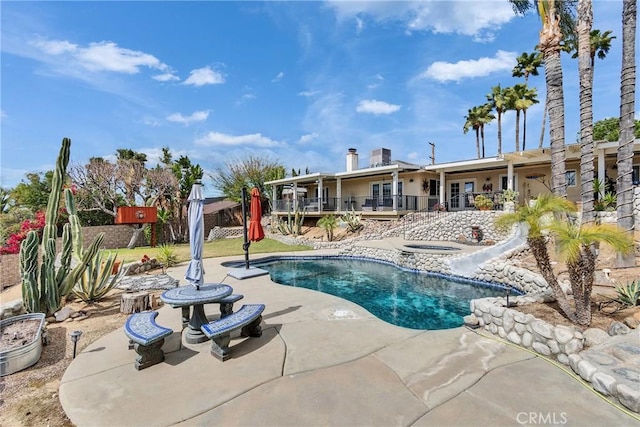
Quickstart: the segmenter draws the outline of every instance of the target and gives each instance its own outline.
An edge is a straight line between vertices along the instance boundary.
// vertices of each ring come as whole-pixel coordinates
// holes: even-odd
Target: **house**
[[[220,197],[214,198],[205,198],[203,206],[204,230],[207,232],[216,226],[230,226],[242,224],[242,212],[240,203]]]
[[[542,193],[551,192],[551,158],[550,147],[503,154],[493,157],[436,164],[422,166],[391,159],[391,150],[384,148],[372,150],[368,167],[360,168],[357,149],[351,147],[346,154],[346,171],[334,173],[315,173],[265,182],[272,187],[272,215],[283,217],[296,210],[305,211],[307,217],[320,217],[330,213],[337,214],[352,210],[361,213],[363,217],[379,219],[395,219],[410,213],[443,207],[450,211],[476,209],[473,202],[477,194],[483,194],[495,201],[494,208],[500,209],[501,193],[508,188],[520,192],[518,203],[522,204]],[[615,181],[617,177],[617,142],[600,141],[595,144],[594,156],[595,176]],[[581,199],[580,176],[580,144],[565,145],[567,190],[568,199],[578,203]],[[636,139],[634,146],[633,182],[640,185],[640,139]]]

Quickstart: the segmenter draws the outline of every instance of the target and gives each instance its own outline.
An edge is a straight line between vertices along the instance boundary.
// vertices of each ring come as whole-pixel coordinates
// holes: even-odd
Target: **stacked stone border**
[[[546,357],[550,358],[570,367],[573,371],[597,391],[606,396],[611,396],[627,408],[637,413],[640,412],[640,391],[632,389],[627,385],[616,382],[615,378],[603,372],[598,371],[597,367],[581,357],[579,353],[584,349],[586,340],[582,332],[572,326],[554,325],[537,318],[532,315],[508,308],[506,298],[500,297],[489,297],[470,301],[471,315],[465,318],[469,326],[476,324],[488,332],[512,343]],[[509,299],[509,303],[516,303],[522,305],[537,302],[547,302],[555,300],[549,293],[540,293],[533,295],[515,296]]]

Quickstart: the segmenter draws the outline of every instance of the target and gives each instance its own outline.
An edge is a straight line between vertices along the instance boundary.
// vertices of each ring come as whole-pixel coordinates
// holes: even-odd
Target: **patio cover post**
[[[507,187],[506,189],[510,190],[514,190],[513,185],[513,173],[514,169],[513,162],[512,160],[509,160],[507,164]]]
[[[445,174],[444,170],[440,170],[440,188],[439,190],[440,194],[440,198],[439,203],[443,206],[445,206],[445,190],[446,186],[445,179]]]

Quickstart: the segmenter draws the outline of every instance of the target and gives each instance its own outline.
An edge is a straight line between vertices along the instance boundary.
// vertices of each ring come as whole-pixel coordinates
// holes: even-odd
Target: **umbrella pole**
[[[248,241],[247,218],[246,200],[247,198],[247,188],[242,186],[242,204],[241,202],[242,207],[243,227],[243,239],[244,237],[243,249],[245,253],[245,268],[249,270],[249,250],[250,242]]]

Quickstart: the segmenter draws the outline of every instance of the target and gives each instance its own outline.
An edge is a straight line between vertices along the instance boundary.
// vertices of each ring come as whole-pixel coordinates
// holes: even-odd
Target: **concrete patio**
[[[164,345],[168,352],[164,362],[141,371],[134,370],[135,352],[127,349],[128,339],[121,329],[108,334],[86,348],[71,364],[62,378],[59,393],[64,410],[76,426],[122,426],[216,425],[227,426],[476,426],[480,425],[503,426],[531,425],[616,426],[637,425],[638,421],[605,399],[563,367],[516,347],[462,327],[448,330],[420,331],[401,328],[385,323],[349,301],[314,291],[275,284],[266,276],[240,280],[227,277],[228,268],[220,266],[225,259],[205,259],[206,282],[224,282],[246,296],[240,303],[265,303],[261,338],[232,339],[232,359],[222,363],[209,354],[210,344],[180,345],[180,310],[165,306],[159,310],[158,323],[177,331]],[[171,276],[182,280],[187,265],[167,270]],[[211,305],[208,314],[217,314],[217,305]]]

